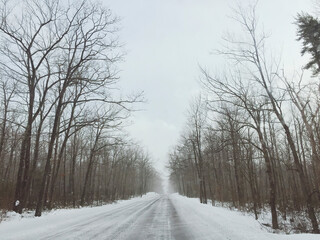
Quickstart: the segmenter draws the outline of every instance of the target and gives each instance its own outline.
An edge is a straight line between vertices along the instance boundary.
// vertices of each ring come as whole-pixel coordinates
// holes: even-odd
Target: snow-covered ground
[[[281,234],[274,234],[267,231],[259,222],[255,220],[253,216],[247,216],[240,212],[230,210],[226,208],[216,207],[209,205],[200,204],[198,199],[193,199],[174,194],[170,197],[180,217],[186,220],[185,221],[186,225],[191,226],[195,237],[194,239],[228,239],[232,240],[236,239],[243,240],[307,240],[320,240],[320,235],[308,234],[293,234],[289,235]]]
[[[246,216],[239,212],[232,211],[224,208],[200,204],[197,199],[192,199],[181,196],[177,194],[165,195],[159,195],[152,192],[141,198],[137,198],[99,207],[88,207],[79,209],[57,210],[46,214],[40,218],[20,217],[14,216],[0,223],[0,239],[33,239],[115,239],[131,239],[135,240],[146,239],[180,239],[237,240],[311,240],[320,240],[320,235],[304,234],[283,235],[270,233],[264,228],[252,216]]]

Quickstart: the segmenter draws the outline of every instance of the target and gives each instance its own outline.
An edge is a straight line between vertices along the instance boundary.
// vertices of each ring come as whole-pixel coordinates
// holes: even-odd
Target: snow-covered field
[[[12,216],[7,220],[0,223],[0,239],[12,239],[16,240],[21,239],[80,239],[131,239],[135,240],[146,239],[181,239],[185,240],[189,239],[232,240],[291,240],[320,240],[320,235],[304,234],[283,235],[270,233],[264,228],[252,216],[246,216],[241,213],[224,208],[200,204],[197,199],[192,199],[181,196],[177,194],[165,195],[159,195],[152,192],[141,198],[133,198],[133,199],[98,207],[89,207],[78,209],[70,209],[56,210],[46,214],[42,218]]]

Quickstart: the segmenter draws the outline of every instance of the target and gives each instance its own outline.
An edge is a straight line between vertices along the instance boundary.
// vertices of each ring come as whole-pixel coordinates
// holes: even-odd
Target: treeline
[[[12,209],[20,214],[25,208],[36,209],[35,216],[40,216],[43,208],[66,206],[76,206],[116,200],[143,194],[159,185],[160,178],[152,167],[150,158],[141,148],[127,139],[121,131],[135,103],[143,101],[140,93],[129,97],[122,97],[117,89],[118,73],[117,64],[122,58],[121,50],[117,35],[118,19],[110,11],[94,1],[72,1],[67,3],[57,0],[33,0],[29,1],[2,1],[0,8],[0,89],[0,209]]]
[[[170,153],[169,167],[171,171],[170,179],[176,190],[187,196],[200,198],[201,203],[207,203],[208,198],[213,201],[230,202],[235,206],[241,208],[250,206],[258,220],[260,208],[267,204],[271,209],[273,229],[279,229],[279,217],[286,219],[288,213],[306,211],[313,233],[319,233],[317,214],[320,208],[320,85],[318,76],[320,67],[319,45],[320,41],[320,22],[317,18],[307,14],[298,15],[296,19],[298,39],[303,42],[302,54],[308,53],[311,57],[310,62],[305,66],[304,71],[312,70],[312,76],[295,72],[294,76],[289,80],[281,63],[268,54],[265,34],[259,31],[255,7],[248,9],[238,8],[235,19],[242,29],[242,38],[237,39],[230,35],[226,40],[225,47],[217,52],[226,57],[228,69],[221,73],[213,74],[202,68],[201,84],[204,94],[191,104],[188,122],[180,141]]]

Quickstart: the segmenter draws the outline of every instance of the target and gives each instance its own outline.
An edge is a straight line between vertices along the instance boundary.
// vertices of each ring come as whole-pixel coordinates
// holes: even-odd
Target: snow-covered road
[[[40,218],[32,218],[14,219],[0,223],[0,239],[33,239],[106,239],[110,240],[119,239],[130,239],[134,240],[151,239],[179,239],[183,240],[194,239],[223,240],[233,240],[296,239],[319,239],[319,236],[309,234],[297,235],[277,235],[269,233],[261,228],[260,224],[252,218],[226,209],[213,207],[209,205],[202,205],[195,199],[189,199],[176,194],[170,195],[149,194],[141,198],[136,198],[118,203],[100,207],[86,208],[70,210],[58,210],[48,214]]]

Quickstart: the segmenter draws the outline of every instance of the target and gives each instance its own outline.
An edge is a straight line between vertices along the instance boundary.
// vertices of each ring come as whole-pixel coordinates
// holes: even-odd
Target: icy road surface
[[[46,239],[106,239],[110,240],[125,239],[137,240],[150,239],[177,239],[186,240],[190,239],[221,240],[253,240],[294,239],[299,240],[320,239],[319,235],[304,234],[296,235],[278,235],[269,233],[261,227],[257,221],[250,217],[244,216],[240,213],[221,208],[200,204],[197,199],[191,199],[174,194],[172,195],[165,195],[149,194],[141,198],[136,198],[114,204],[98,207],[67,210],[58,210],[47,214],[40,218],[27,218],[13,217],[8,221],[0,223],[0,239],[22,239],[27,240]]]

